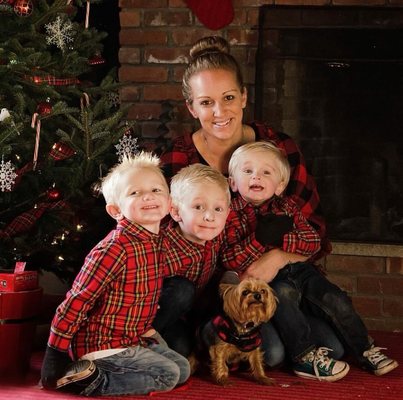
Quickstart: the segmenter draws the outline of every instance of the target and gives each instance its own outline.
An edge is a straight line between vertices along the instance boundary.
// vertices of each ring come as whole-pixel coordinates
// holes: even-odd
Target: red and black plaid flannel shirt
[[[166,239],[164,242],[165,250],[165,260],[172,275],[178,275],[186,278],[195,284],[196,289],[202,289],[208,282],[213,275],[216,269],[216,265],[219,251],[223,238],[222,234],[215,238],[206,242],[204,245],[192,242],[183,237],[176,229],[177,223],[171,220],[166,228],[162,232]]]
[[[162,247],[163,237],[148,231],[144,228],[127,220],[122,220],[108,235],[91,250],[65,299],[58,308],[52,322],[48,345],[65,352],[71,346],[74,356],[79,358],[88,353],[105,349],[122,348],[145,343],[141,337],[149,329],[156,313],[160,294],[164,277],[168,276],[169,272],[164,266]]]
[[[239,194],[232,200],[231,207],[231,211],[227,219],[227,223],[224,232],[224,241],[223,250],[221,253],[221,260],[222,264],[225,269],[230,269],[240,272],[248,268],[252,262],[258,259],[264,252],[273,248],[269,246],[265,247],[260,244],[255,238],[254,234],[257,222],[257,215],[266,215],[270,214],[279,215],[286,215],[293,218],[293,230],[283,236],[283,241],[282,250],[286,252],[299,254],[307,256],[312,256],[318,252],[320,248],[320,238],[318,234],[310,225],[301,212],[299,208],[292,199],[284,197],[274,197],[258,207],[246,202]]]
[[[320,205],[320,201],[315,182],[312,176],[308,173],[305,161],[298,147],[292,138],[285,134],[280,132],[276,132],[267,125],[259,122],[253,122],[249,124],[254,130],[256,135],[256,140],[268,140],[272,141],[286,153],[291,167],[291,174],[290,181],[287,187],[286,195],[292,198],[299,207],[302,213],[309,222],[317,231],[321,238],[321,252],[317,253],[315,258],[318,258],[331,252],[331,245],[326,235],[326,227]],[[182,168],[191,164],[198,163],[207,164],[195,147],[192,140],[192,134],[188,133],[175,139],[170,148],[161,157],[162,162],[166,177],[170,178]]]

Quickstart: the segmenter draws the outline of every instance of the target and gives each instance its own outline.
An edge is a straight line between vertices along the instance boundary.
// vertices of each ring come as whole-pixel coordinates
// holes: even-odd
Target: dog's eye
[[[249,290],[246,290],[242,291],[242,296],[246,297],[250,292]]]
[[[264,295],[268,292],[264,289],[261,289],[260,292],[263,296]]]

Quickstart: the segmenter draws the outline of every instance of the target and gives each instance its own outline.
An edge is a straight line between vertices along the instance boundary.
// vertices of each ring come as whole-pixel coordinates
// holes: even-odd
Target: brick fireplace
[[[119,79],[129,84],[122,89],[121,100],[133,103],[129,116],[138,122],[138,132],[142,137],[146,146],[161,148],[172,137],[194,127],[194,123],[184,105],[181,93],[181,79],[189,48],[194,41],[203,36],[213,34],[223,35],[233,45],[233,53],[242,66],[249,94],[246,120],[260,116],[256,103],[261,100],[261,93],[254,88],[259,79],[256,60],[259,41],[259,18],[263,6],[270,6],[277,14],[277,23],[292,26],[306,9],[323,10],[323,15],[312,20],[312,24],[323,24],[326,17],[325,11],[332,9],[339,10],[360,7],[364,9],[365,18],[379,24],[392,20],[398,30],[403,30],[403,0],[271,0],[233,0],[235,16],[231,24],[218,31],[212,31],[203,26],[186,6],[184,0],[120,0],[120,20]],[[328,271],[329,278],[342,287],[350,294],[356,307],[369,328],[390,331],[403,329],[403,243],[389,244],[345,240],[333,242],[333,254],[322,261]],[[301,147],[306,146],[303,141],[309,139],[299,137],[300,129],[295,129],[295,121],[288,121],[281,127],[300,143]],[[290,8],[300,7],[296,13],[290,13]],[[334,17],[325,23],[334,23]],[[274,119],[274,115],[268,112],[269,117]],[[354,26],[354,21],[349,24]]]

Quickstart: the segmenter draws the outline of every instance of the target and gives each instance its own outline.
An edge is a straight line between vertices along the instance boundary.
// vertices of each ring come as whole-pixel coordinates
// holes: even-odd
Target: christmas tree
[[[16,261],[26,261],[29,269],[45,269],[54,271],[62,278],[71,279],[81,266],[85,253],[111,228],[113,221],[107,218],[102,197],[99,191],[99,181],[123,154],[134,153],[139,149],[132,124],[125,120],[127,109],[119,105],[119,85],[116,81],[116,70],[111,70],[100,78],[96,70],[106,62],[103,56],[103,42],[107,34],[91,26],[91,7],[96,1],[64,0],[0,0],[0,259],[0,269],[13,269]]]

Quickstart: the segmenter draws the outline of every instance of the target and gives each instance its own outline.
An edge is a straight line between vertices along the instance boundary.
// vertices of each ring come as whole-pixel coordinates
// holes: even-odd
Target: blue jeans
[[[79,394],[87,396],[131,395],[143,395],[152,392],[172,390],[176,386],[182,384],[189,378],[190,372],[190,367],[187,359],[170,349],[165,344],[152,344],[148,347],[137,346],[128,348],[121,352],[111,356],[99,359],[94,361],[99,371],[98,377],[87,387]]]
[[[167,343],[171,349],[186,357],[190,355],[193,345],[193,337],[190,325],[185,316],[191,309],[194,302],[195,292],[195,286],[188,279],[177,276],[164,279],[163,287],[159,302],[159,308],[152,325],[157,330]]]
[[[347,294],[338,287],[327,280],[325,276],[321,274],[315,266],[309,263],[295,263],[284,267],[270,284],[275,291],[279,301],[273,320],[288,353],[292,360],[296,362],[305,354],[316,347],[325,346],[327,343],[318,343],[312,333],[312,329],[306,313],[310,314],[326,321],[335,331],[337,336],[359,361],[364,361],[362,353],[370,347],[368,339],[368,332],[360,317],[353,308],[351,301]]]
[[[261,331],[262,335],[262,349],[264,353],[264,361],[267,366],[272,368],[284,363],[286,350],[280,336],[273,323],[269,322],[262,325]],[[331,356],[336,359],[340,359],[344,354],[344,348],[332,329],[325,321],[310,315],[306,315],[306,317],[309,322],[311,329],[311,340],[319,346],[317,347],[325,347],[333,349]]]

